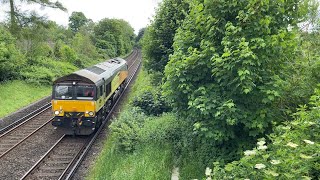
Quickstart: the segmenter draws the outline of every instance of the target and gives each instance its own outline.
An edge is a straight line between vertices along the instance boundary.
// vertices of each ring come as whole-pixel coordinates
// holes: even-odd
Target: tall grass
[[[29,104],[46,96],[50,95],[51,90],[51,86],[38,86],[33,84],[29,84],[25,82],[16,80],[17,81],[13,81],[0,84],[0,118],[5,116]]]
[[[111,136],[105,145],[104,149],[97,161],[89,176],[85,179],[97,179],[120,180],[161,180],[165,180],[170,179],[171,175],[172,163],[172,151],[169,145],[167,144],[160,145],[156,144],[150,144],[141,146],[134,152],[130,154],[122,151],[118,151]]]

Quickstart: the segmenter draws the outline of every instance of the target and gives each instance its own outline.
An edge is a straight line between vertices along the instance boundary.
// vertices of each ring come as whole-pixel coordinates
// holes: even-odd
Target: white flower
[[[313,144],[315,143],[309,140],[302,140],[306,143],[314,145]]]
[[[262,140],[262,141],[257,142],[258,146],[263,146],[266,142]]]
[[[256,151],[254,150],[248,150],[244,151],[245,156],[249,156],[257,154],[256,153]]]
[[[296,148],[298,145],[294,143],[290,142],[286,144],[288,145],[286,146],[289,146],[293,148]]]
[[[208,166],[205,171],[205,174],[206,176],[210,176],[212,171]]]
[[[275,177],[279,176],[279,174],[273,171],[265,171],[265,173],[271,175]]]
[[[251,180],[247,178],[245,179],[243,180]]]
[[[262,169],[266,167],[264,164],[256,164],[255,167],[257,169]]]
[[[265,145],[261,146],[260,146],[256,149],[260,150],[264,150],[267,149],[267,146]]]
[[[270,163],[274,165],[280,164],[280,160],[271,160]]]

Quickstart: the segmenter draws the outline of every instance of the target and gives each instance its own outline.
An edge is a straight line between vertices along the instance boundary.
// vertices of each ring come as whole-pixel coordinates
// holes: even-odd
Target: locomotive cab
[[[101,124],[108,112],[111,110],[112,104],[119,96],[119,95],[124,88],[124,84],[128,74],[128,68],[125,60],[120,58],[116,58],[78,71],[58,79],[53,83],[52,98],[52,108],[54,116],[55,116],[52,122],[52,125],[63,130],[66,134],[73,135],[88,135],[94,132]]]
[[[52,98],[53,110],[55,117],[52,123],[53,126],[65,129],[66,134],[80,134],[84,135],[91,134],[95,128],[97,121],[95,114],[95,102],[97,98],[96,95],[96,88],[94,85],[84,84],[74,82],[72,83],[60,83],[53,86],[53,96]]]

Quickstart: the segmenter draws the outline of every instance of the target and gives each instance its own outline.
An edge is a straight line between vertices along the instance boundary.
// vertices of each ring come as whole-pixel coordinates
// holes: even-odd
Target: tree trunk
[[[10,25],[11,33],[15,34],[17,30],[17,22],[16,20],[15,13],[14,0],[10,0],[10,17],[11,23]]]

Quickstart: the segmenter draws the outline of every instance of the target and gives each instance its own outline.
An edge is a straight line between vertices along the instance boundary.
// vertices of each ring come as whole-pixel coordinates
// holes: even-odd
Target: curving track
[[[67,179],[71,177],[92,145],[103,127],[111,117],[112,111],[108,115],[103,124],[96,134],[86,137],[74,137],[66,136],[58,132],[53,132],[53,127],[48,124],[52,118],[51,105],[48,104],[22,118],[18,121],[20,124],[15,123],[0,131],[0,161],[12,163],[11,167],[24,167],[19,169],[20,172],[13,176],[12,179],[16,179],[24,174],[23,179]],[[126,58],[129,68],[129,79],[127,82],[126,89],[140,66],[141,54],[139,50],[135,50]],[[2,177],[0,174],[0,179],[5,178],[14,170],[4,164],[0,165],[0,170],[2,167],[3,172]],[[40,145],[33,141],[36,140],[49,143],[38,146]],[[30,153],[25,151],[29,147],[39,147],[39,150],[34,149],[30,149]],[[32,157],[27,156],[19,157],[20,152],[22,154],[32,154]],[[43,138],[48,140],[38,140],[39,136]],[[28,172],[25,168],[33,166]],[[47,148],[47,153],[44,153],[43,149]],[[114,108],[121,98],[120,97],[114,106]],[[55,137],[50,138],[54,133]],[[25,159],[27,160],[19,160],[19,158]],[[35,155],[35,152],[40,153]],[[35,143],[34,146],[30,144]],[[41,154],[45,154],[42,157]]]
[[[115,104],[114,103],[113,108],[104,121],[102,125],[96,132],[96,133],[88,137],[75,137],[63,135],[49,150],[24,176],[20,179],[70,179],[73,175],[88,152],[101,131],[107,122],[110,118],[114,109],[119,102],[123,93],[122,93]],[[126,90],[140,66],[141,58],[141,53],[136,50],[128,58],[129,74],[130,76],[127,82],[125,89]]]

